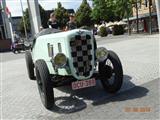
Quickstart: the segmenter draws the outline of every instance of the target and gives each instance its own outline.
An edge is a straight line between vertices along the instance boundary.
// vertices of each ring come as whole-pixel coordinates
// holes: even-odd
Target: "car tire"
[[[34,73],[34,65],[30,51],[26,51],[25,54],[26,65],[27,67],[28,75],[31,80],[35,80],[36,79]]]
[[[113,51],[109,51],[108,58],[104,61],[99,63],[99,67],[100,79],[103,87],[107,92],[111,93],[115,93],[121,88],[123,81],[123,71],[121,63],[117,55]],[[108,65],[106,65],[107,60],[110,60],[111,64],[112,64],[113,68]],[[109,80],[113,80],[112,85]],[[114,76],[114,79],[110,79],[110,78]]]
[[[49,72],[48,68],[44,60],[37,60],[35,64],[36,77],[37,81],[38,88],[40,95],[41,100],[43,104],[45,107],[45,108],[49,109],[49,110],[53,108],[54,104],[54,94],[53,87]]]

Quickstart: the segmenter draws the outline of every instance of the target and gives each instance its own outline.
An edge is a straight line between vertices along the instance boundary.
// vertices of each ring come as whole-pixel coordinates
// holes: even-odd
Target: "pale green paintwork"
[[[79,29],[75,29],[70,31],[57,33],[46,35],[41,36],[37,38],[36,42],[32,50],[32,55],[33,61],[35,64],[36,60],[41,59],[45,60],[49,69],[50,74],[56,74],[65,76],[67,75],[71,75],[75,77],[75,78],[79,80],[83,79],[87,79],[91,77],[93,73],[94,69],[94,67],[92,67],[92,69],[90,73],[90,76],[86,77],[81,76],[77,76],[75,73],[75,70],[73,66],[73,61],[71,55],[70,43],[70,39],[76,35],[78,35],[79,30],[80,31],[83,31],[83,34],[81,35],[89,34],[92,38],[92,46],[93,46],[93,36],[91,32],[86,30]],[[58,73],[56,73],[54,69],[50,60],[52,59],[48,54],[48,49],[47,44],[49,43],[53,45],[54,57],[58,52],[59,54],[58,47],[58,43],[61,43],[62,49],[62,53],[64,53],[68,59],[69,66],[67,71],[66,68],[64,68],[58,69]],[[92,47],[92,53],[94,56],[94,48]],[[94,64],[94,59],[93,57],[92,64],[93,66]],[[69,71],[70,69],[70,73]]]

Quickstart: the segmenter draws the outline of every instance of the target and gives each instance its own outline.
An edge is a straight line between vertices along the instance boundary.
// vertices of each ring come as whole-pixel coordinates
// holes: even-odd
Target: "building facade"
[[[4,0],[0,0],[0,52],[3,51],[10,50],[11,43],[13,36],[12,38],[12,34],[11,21],[9,19],[9,17],[6,12],[6,1]]]
[[[11,18],[12,22],[12,27],[14,32],[15,30],[19,35],[20,33],[20,27],[19,27],[21,22],[22,16],[15,16]]]
[[[4,36],[5,39],[12,39],[12,27],[11,29],[12,25],[11,27],[10,15],[7,14],[7,11],[6,0],[1,0],[0,3],[0,10],[1,22],[1,24],[2,22],[1,27],[2,32],[4,30],[5,35]]]
[[[2,14],[2,10],[0,10],[0,39],[4,39],[5,38],[5,34],[3,21]]]
[[[138,11],[139,16],[140,15],[147,14],[149,11],[149,0],[142,0],[141,1],[137,3]],[[151,3],[151,10],[154,14],[156,11],[156,7],[155,0],[150,0],[151,1],[150,5]],[[137,8],[133,7],[133,16],[136,16],[136,9]]]
[[[147,33],[151,31],[152,32],[156,32],[160,31],[158,29],[158,25],[157,14],[155,0],[139,0],[141,1],[137,3],[137,7],[137,9],[135,4],[133,4],[133,17],[128,18],[130,19],[130,22],[131,28],[130,28],[132,32],[137,32],[137,31],[141,32],[145,32]],[[138,22],[138,31],[137,28],[137,20]],[[137,12],[138,14],[138,21],[137,18]],[[126,18],[125,21],[127,21]],[[151,6],[150,8],[148,7]],[[150,23],[151,20],[151,25]]]

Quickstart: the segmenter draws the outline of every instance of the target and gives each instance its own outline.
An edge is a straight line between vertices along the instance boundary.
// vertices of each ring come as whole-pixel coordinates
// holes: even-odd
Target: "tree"
[[[47,23],[49,16],[47,16],[45,11],[41,5],[39,5],[40,14],[42,27],[46,28],[47,27]],[[28,7],[23,13],[26,27],[27,32],[30,32],[31,30],[30,21],[29,16],[29,12]],[[21,19],[20,23],[19,28],[22,34],[24,34],[25,30],[24,32],[24,26],[23,19]]]
[[[28,8],[23,12],[24,17],[23,15],[25,21],[26,31],[29,32],[30,32],[31,25],[30,27],[29,11]],[[21,33],[24,35],[25,31],[24,26],[23,17],[20,22],[19,28]]]
[[[48,26],[48,24],[47,23],[50,16],[47,15],[45,10],[44,9],[40,4],[39,6],[40,14],[42,27],[45,28],[49,27]]]
[[[99,22],[103,20],[104,21],[114,21],[115,17],[114,12],[114,1],[112,0],[93,0],[93,6],[92,15],[91,13],[92,18],[94,21],[99,23]]]
[[[120,20],[124,18],[128,18],[126,17],[130,16],[128,17],[132,16],[132,5],[130,1],[131,0],[115,0],[116,2],[115,6],[115,10],[114,11],[116,16],[119,16]]]
[[[103,20],[106,19],[107,15],[106,17],[104,13],[108,12],[107,11],[107,6],[105,4],[105,0],[93,0],[93,7],[92,14],[91,15],[93,20],[97,22],[100,22],[103,18]]]
[[[66,25],[67,21],[68,23],[68,18],[69,16],[67,11],[63,6],[62,8],[62,4],[59,2],[58,1],[57,6],[58,6],[55,10],[54,12],[57,19],[58,24],[59,24],[61,29],[63,29]]]
[[[92,11],[91,8],[87,2],[87,0],[83,0],[80,6],[76,12],[76,20],[78,27],[83,26],[91,26],[92,25],[91,14]]]
[[[115,3],[117,3],[115,11],[116,16],[119,16],[120,19],[127,18],[128,26],[128,33],[130,36],[131,32],[130,34],[130,28],[129,17],[133,16],[132,15],[132,1],[130,0],[117,0],[117,2]]]
[[[126,16],[131,16],[132,12],[132,8],[131,4],[128,4],[130,0],[92,0],[93,2],[92,18],[97,22],[99,22],[103,20],[108,22],[111,21],[118,21],[122,19],[128,17]]]

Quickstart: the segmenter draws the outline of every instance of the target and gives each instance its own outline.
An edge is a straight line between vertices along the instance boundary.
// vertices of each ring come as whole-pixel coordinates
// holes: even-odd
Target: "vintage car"
[[[32,80],[36,80],[37,82],[41,100],[44,106],[48,109],[52,109],[54,106],[54,92],[53,88],[66,85],[71,85],[72,89],[75,90],[93,86],[96,86],[96,80],[100,80],[105,90],[111,93],[115,93],[121,88],[123,79],[123,72],[121,63],[118,57],[114,52],[103,47],[96,48],[95,39],[91,31],[86,30],[82,29],[77,29],[65,32],[58,31],[53,29],[47,29],[42,31],[37,35],[33,41],[32,47],[30,51],[26,51],[25,55],[27,68],[29,77]]]

